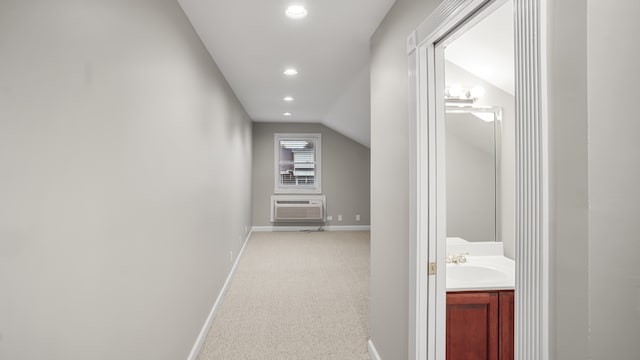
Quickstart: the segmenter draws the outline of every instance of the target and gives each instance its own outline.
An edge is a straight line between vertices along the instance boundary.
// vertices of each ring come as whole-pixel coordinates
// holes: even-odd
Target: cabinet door
[[[499,296],[497,292],[475,292],[471,293],[447,293],[447,324],[446,351],[448,360],[498,360],[499,348],[499,333],[498,318]]]
[[[499,293],[499,308],[500,316],[499,314],[500,338],[500,360],[514,360],[514,291],[504,291]]]

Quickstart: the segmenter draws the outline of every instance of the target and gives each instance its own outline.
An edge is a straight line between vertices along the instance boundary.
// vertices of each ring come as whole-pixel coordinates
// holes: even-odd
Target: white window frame
[[[322,164],[321,153],[321,133],[274,133],[274,193],[279,194],[322,194],[321,179],[321,170]],[[292,140],[311,141],[315,142],[315,181],[313,185],[284,185],[280,184],[280,142],[283,140]]]

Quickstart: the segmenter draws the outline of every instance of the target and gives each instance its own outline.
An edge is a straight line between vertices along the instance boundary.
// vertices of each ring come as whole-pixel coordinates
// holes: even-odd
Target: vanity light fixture
[[[294,98],[290,96],[287,96],[282,99],[287,102],[291,102],[294,101]]]
[[[452,84],[449,88],[447,92],[448,95],[452,97],[459,97],[462,93],[463,90],[461,86],[457,84]]]
[[[292,19],[301,19],[305,18],[308,14],[307,10],[304,6],[300,5],[292,5],[287,8],[285,12],[286,16]]]
[[[292,114],[288,112],[286,112],[282,114],[284,115],[282,116],[290,117],[288,116],[292,116]]]
[[[485,89],[481,86],[475,86],[470,89],[465,89],[460,86],[456,84],[452,84],[449,88],[445,90],[445,101],[447,104],[462,105],[470,105],[474,103],[481,97],[485,94]]]
[[[290,76],[294,76],[298,74],[298,71],[296,69],[292,68],[288,68],[282,73],[285,75]]]

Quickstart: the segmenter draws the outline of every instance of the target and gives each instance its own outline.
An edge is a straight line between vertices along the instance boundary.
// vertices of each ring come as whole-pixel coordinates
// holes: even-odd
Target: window
[[[274,137],[275,151],[275,193],[321,193],[321,134],[298,134],[276,133]]]

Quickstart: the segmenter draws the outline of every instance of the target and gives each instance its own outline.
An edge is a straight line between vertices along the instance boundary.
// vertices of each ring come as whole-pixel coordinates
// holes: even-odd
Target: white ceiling
[[[202,40],[232,88],[253,120],[264,122],[320,122],[367,146],[370,144],[369,61],[369,39],[395,0],[178,0]],[[304,4],[309,12],[307,18],[300,20],[289,19],[284,14],[286,7],[293,4]],[[289,66],[297,68],[300,74],[292,79],[281,74]],[[295,102],[285,103],[282,99],[286,96],[294,96]],[[284,117],[283,112],[290,112],[294,116]]]
[[[514,49],[513,5],[511,1],[507,1],[504,5],[490,14],[451,43],[446,47],[445,58],[449,61],[506,92],[513,95],[515,86]]]

